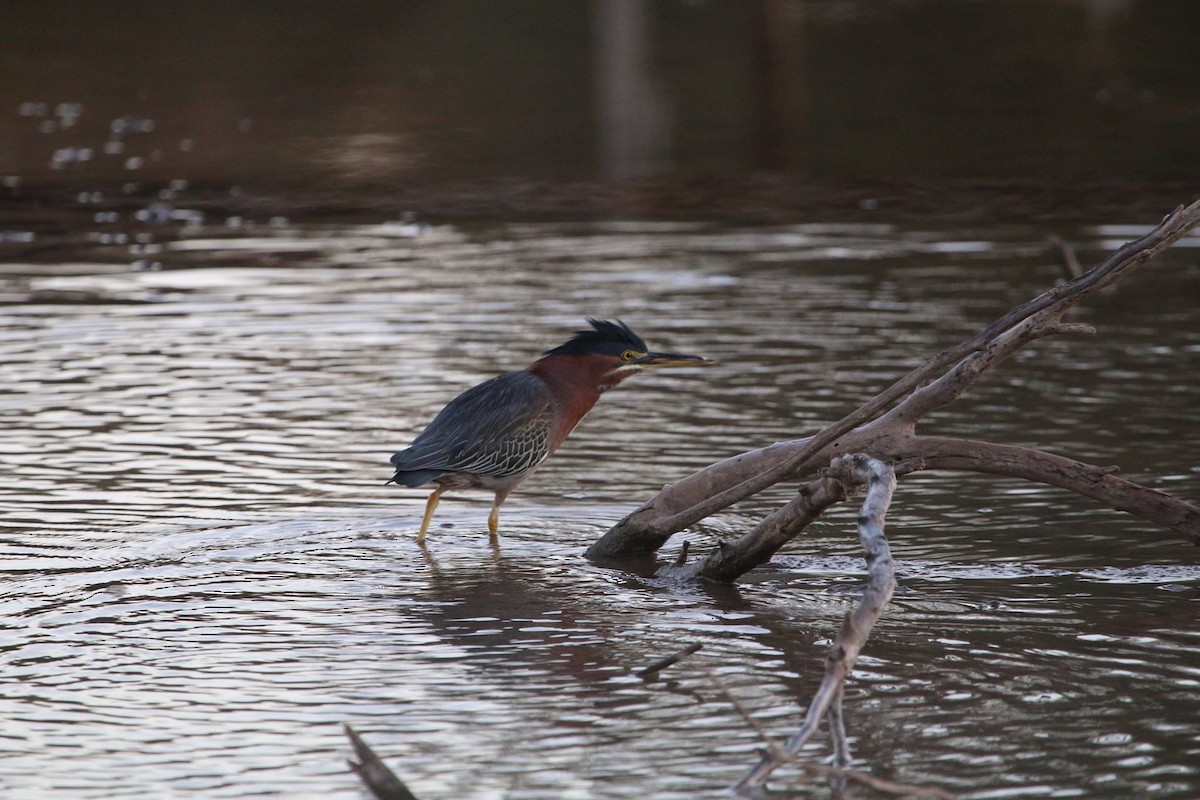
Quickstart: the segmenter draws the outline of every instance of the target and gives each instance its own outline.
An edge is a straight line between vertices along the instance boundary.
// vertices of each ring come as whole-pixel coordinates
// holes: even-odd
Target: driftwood
[[[898,475],[915,469],[964,470],[1025,479],[1063,488],[1175,531],[1200,545],[1200,508],[1165,493],[1116,477],[1117,467],[1091,465],[1032,448],[963,439],[917,435],[917,422],[932,412],[954,402],[990,370],[1033,341],[1050,335],[1095,333],[1092,327],[1063,321],[1064,314],[1088,297],[1116,283],[1186,234],[1200,219],[1200,200],[1172,212],[1155,229],[1116,250],[1099,265],[1009,311],[973,337],[938,354],[838,422],[812,436],[759,448],[718,462],[667,487],[612,528],[586,551],[590,559],[612,559],[654,553],[678,531],[782,481],[806,478],[844,453],[865,453],[893,465]],[[831,505],[845,499],[839,483],[824,476],[802,484],[799,496],[773,513],[733,543],[724,543],[701,561],[663,568],[676,576],[731,581],[766,560]]]
[[[896,475],[890,467],[879,460],[860,455],[835,458],[828,471],[830,479],[851,487],[868,483],[868,491],[858,519],[858,534],[866,555],[868,579],[859,603],[853,611],[846,614],[841,629],[827,657],[824,678],[810,703],[803,724],[783,748],[770,749],[760,763],[738,784],[738,788],[759,784],[776,768],[795,756],[807,742],[824,718],[828,717],[837,767],[847,767],[850,761],[849,747],[842,719],[842,699],[844,683],[871,631],[892,596],[895,586],[894,565],[884,531],[884,518],[896,486]]]
[[[800,728],[782,747],[774,743],[722,684],[718,684],[740,712],[759,732],[768,747],[761,759],[733,789],[742,790],[759,785],[776,769],[797,759],[798,754],[824,720],[828,720],[834,753],[834,770],[809,763],[796,764],[807,772],[863,782],[881,791],[903,795],[946,796],[940,790],[889,783],[848,769],[851,760],[849,744],[844,725],[842,704],[845,681],[895,588],[894,564],[884,530],[884,520],[896,486],[896,476],[893,469],[879,460],[858,454],[837,457],[826,472],[826,479],[840,484],[845,494],[865,484],[869,487],[858,518],[858,535],[864,549],[868,572],[867,584],[855,609],[845,615],[841,629],[827,655],[824,677],[812,699]]]

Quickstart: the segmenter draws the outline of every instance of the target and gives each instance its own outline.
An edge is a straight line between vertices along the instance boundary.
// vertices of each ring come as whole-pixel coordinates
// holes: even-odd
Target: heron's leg
[[[500,506],[504,498],[498,495],[494,502],[488,518],[488,524],[490,539],[494,542],[498,540],[498,534],[499,512]]]
[[[492,508],[488,518],[488,526],[490,535],[490,539],[493,544],[498,542],[499,513],[500,507],[511,491],[512,486],[496,491]]]
[[[438,505],[441,494],[446,491],[447,487],[439,485],[431,494],[428,499],[420,529],[416,540],[418,544],[423,544],[426,533],[432,519],[434,512]]]

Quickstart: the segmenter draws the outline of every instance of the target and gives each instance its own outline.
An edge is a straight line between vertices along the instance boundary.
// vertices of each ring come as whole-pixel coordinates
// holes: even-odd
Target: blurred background
[[[621,214],[754,219],[792,214],[879,214],[1071,217],[1092,203],[1160,214],[1164,199],[1200,183],[1200,6],[1188,0],[820,1],[635,0],[474,2],[210,2],[190,4],[132,0],[120,3],[38,2],[9,6],[0,40],[0,175],[9,198],[60,189],[130,195],[158,191],[181,179],[216,203],[230,190],[292,208],[353,209],[398,203],[417,213],[462,216]]]

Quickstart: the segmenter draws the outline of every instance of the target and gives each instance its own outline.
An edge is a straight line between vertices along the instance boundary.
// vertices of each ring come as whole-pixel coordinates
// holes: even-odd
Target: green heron
[[[487,524],[493,541],[497,537],[499,509],[506,497],[561,445],[580,420],[591,410],[601,394],[637,372],[659,367],[708,365],[714,362],[700,356],[650,352],[642,339],[621,321],[603,321],[587,318],[591,329],[577,332],[570,340],[548,351],[523,370],[505,373],[468,389],[450,402],[408,448],[390,457],[397,471],[390,481],[410,487],[437,484],[427,502],[417,541],[422,544],[440,497],[448,489],[481,488],[496,493]]]

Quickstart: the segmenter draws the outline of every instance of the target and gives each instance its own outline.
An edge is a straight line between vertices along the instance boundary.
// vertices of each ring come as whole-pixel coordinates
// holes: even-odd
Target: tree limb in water
[[[923,460],[929,469],[959,469],[1020,477],[1066,488],[1181,533],[1200,544],[1200,507],[1099,471],[1104,469],[1062,459],[1074,466],[1059,475],[1060,457],[1027,448],[1009,448],[978,441],[966,452],[962,441],[915,436],[916,424],[927,414],[956,400],[990,370],[1029,343],[1045,336],[1093,332],[1090,327],[1063,322],[1064,313],[1093,294],[1116,283],[1186,234],[1200,219],[1200,200],[1172,212],[1153,230],[1116,250],[1097,266],[1007,312],[973,337],[939,353],[850,414],[811,437],[771,445],[720,461],[667,487],[640,508],[623,519],[588,549],[587,557],[595,559],[642,555],[655,552],[676,532],[784,480],[810,475],[841,453],[864,452],[886,461]],[[727,565],[707,576],[730,581],[759,562],[753,553],[773,552],[835,501],[817,481],[806,484],[800,498],[775,512],[753,529],[755,542],[733,543],[730,557],[711,556]],[[960,441],[957,452],[922,452],[921,446],[945,445]]]
[[[841,629],[827,656],[824,679],[811,700],[803,724],[782,748],[769,742],[768,750],[761,760],[734,788],[740,790],[761,784],[774,770],[795,758],[823,721],[828,720],[834,748],[836,766],[844,770],[850,763],[849,746],[842,720],[842,703],[844,682],[895,588],[894,565],[884,530],[884,520],[896,486],[896,475],[890,467],[878,460],[860,454],[836,458],[828,470],[827,479],[839,481],[848,488],[867,484],[868,490],[858,520],[858,534],[865,553],[868,570],[868,580],[858,605],[845,616]]]

